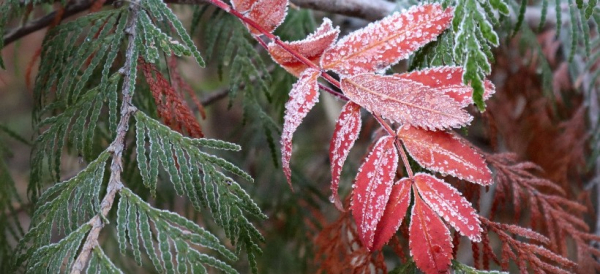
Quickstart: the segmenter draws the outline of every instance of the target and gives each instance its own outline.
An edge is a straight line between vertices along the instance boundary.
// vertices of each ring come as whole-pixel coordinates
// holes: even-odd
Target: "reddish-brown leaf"
[[[398,229],[404,218],[411,200],[411,187],[412,183],[409,178],[403,178],[397,182],[392,188],[391,194],[385,210],[377,226],[377,229],[374,237],[373,250],[380,250],[386,242],[388,242]]]
[[[422,271],[427,274],[447,273],[452,257],[452,245],[450,233],[446,226],[432,209],[423,201],[419,195],[415,195],[415,200],[411,216],[411,221],[409,229],[409,249],[417,267]]]
[[[251,8],[253,4],[257,2],[259,0],[232,0],[231,3],[234,9],[241,13],[243,13],[247,12]]]
[[[432,130],[446,129],[453,127],[460,127],[469,124],[472,118],[458,103],[446,95],[429,92],[431,88],[414,81],[395,77],[370,74],[361,74],[346,78],[342,78],[341,87],[344,93],[348,98],[370,111],[402,124],[408,124]]]
[[[336,124],[330,146],[329,153],[331,164],[331,168],[332,180],[331,185],[332,195],[330,199],[340,211],[345,211],[338,195],[338,187],[343,166],[349,152],[359,135],[361,127],[360,106],[350,101],[344,106]]]
[[[472,241],[477,242],[481,241],[481,235],[482,229],[478,215],[471,205],[456,189],[445,182],[428,174],[422,173],[418,173],[413,177],[415,185],[419,194],[428,205],[432,209],[452,226],[461,234],[468,237]]]
[[[414,7],[403,13],[395,13],[381,20],[370,24],[366,27],[350,34],[342,39],[332,48],[325,53],[321,61],[322,67],[346,76],[385,70],[390,66],[407,57],[420,47],[433,40],[447,28],[452,19],[453,10],[449,8],[445,10],[438,4],[428,4]]]
[[[428,169],[475,183],[483,185],[489,185],[493,183],[491,172],[487,166],[485,160],[478,152],[473,149],[467,141],[453,133],[441,131],[434,132],[418,128],[409,125],[405,125],[398,130],[398,135],[403,142],[410,155],[422,166]]]
[[[353,216],[355,220],[359,237],[364,247],[371,250],[377,225],[384,211],[390,195],[397,166],[398,158],[397,150],[394,145],[395,140],[393,136],[385,136],[380,138],[364,161],[359,170],[353,188],[351,207]]]
[[[288,0],[258,0],[253,4],[251,5],[250,10],[246,13],[246,17],[254,21],[260,25],[265,31],[269,32],[273,32],[284,20],[287,13],[287,8]],[[262,33],[253,27],[247,26],[250,31],[253,35],[261,35]]]
[[[318,101],[318,83],[317,81],[320,71],[315,69],[307,69],[300,77],[297,83],[295,83],[290,93],[290,98],[285,106],[285,112],[283,132],[281,137],[282,153],[282,166],[288,182],[291,188],[291,178],[290,161],[292,153],[292,139],[294,131],[295,131],[307,114]]]
[[[410,73],[397,74],[396,77],[403,79],[413,80],[431,88],[431,92],[435,92],[439,94],[446,94],[456,101],[463,107],[473,103],[472,96],[472,88],[469,86],[464,84],[462,80],[463,74],[463,67],[437,67],[419,71],[415,71]],[[493,94],[495,93],[495,87],[491,81],[486,80],[484,84],[484,100],[489,98]]]
[[[339,27],[333,28],[332,25],[331,20],[325,18],[321,26],[313,33],[309,35],[303,40],[291,42],[283,42],[289,47],[315,64],[319,64],[319,61],[324,51],[334,43],[339,33]],[[278,45],[273,42],[268,45],[268,49],[273,59],[285,69],[293,75],[298,76],[307,68],[307,65],[300,61],[293,55]]]

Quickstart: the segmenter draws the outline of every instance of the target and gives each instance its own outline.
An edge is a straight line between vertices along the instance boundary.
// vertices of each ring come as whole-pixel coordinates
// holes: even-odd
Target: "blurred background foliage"
[[[179,62],[180,73],[205,105],[206,119],[202,119],[196,109],[205,136],[239,144],[243,147],[242,153],[218,153],[255,177],[255,183],[243,185],[270,219],[255,223],[266,239],[258,266],[262,273],[314,273],[331,258],[318,257],[318,250],[328,243],[318,234],[342,216],[329,201],[330,176],[328,154],[329,142],[342,103],[323,93],[320,102],[311,112],[295,134],[292,166],[294,191],[289,189],[280,167],[279,137],[287,95],[295,78],[274,64],[263,49],[256,45],[236,19],[207,5],[174,7],[207,61],[207,69],[198,69],[191,59]],[[473,108],[469,111],[477,118],[463,134],[486,153],[513,152],[522,160],[531,161],[542,168],[537,174],[558,184],[567,191],[567,197],[581,202],[590,209],[585,218],[592,232],[597,234],[598,191],[600,120],[599,88],[600,62],[600,10],[595,1],[540,1],[507,1],[511,12],[506,16],[495,13],[493,24],[498,35],[499,47],[490,50],[492,65],[490,78],[496,86],[496,93],[488,102],[487,110],[482,113]],[[35,56],[44,36],[45,29],[26,36],[1,50],[6,70],[0,70],[0,209],[0,268],[1,273],[17,241],[27,229],[32,207],[26,196],[32,135],[32,93],[26,82],[34,77],[38,61]],[[347,33],[366,24],[365,20],[313,10],[291,7],[285,22],[275,33],[287,41],[302,39],[318,25],[324,16],[329,17]],[[346,197],[350,190],[352,179],[378,128],[377,123],[365,114],[361,134],[345,165],[340,188],[341,197]],[[219,231],[184,199],[176,196],[168,184],[162,184],[152,203],[202,223],[211,231]],[[401,71],[434,63],[433,53],[450,41],[445,36],[422,50],[413,58],[398,65],[394,70]],[[496,210],[495,219],[526,226],[532,222],[529,214],[523,214],[515,221],[513,204],[507,203]],[[64,152],[61,168],[65,178],[71,177],[85,166],[80,156]],[[482,191],[479,211],[488,217],[492,209],[494,186]],[[149,196],[148,190],[142,186],[139,172],[132,172],[127,185],[142,197]],[[388,271],[403,263],[387,247],[384,251]],[[465,244],[458,252],[456,259],[472,266],[472,251]],[[116,262],[126,271],[144,273],[132,261],[124,259]],[[247,54],[256,64],[235,63],[240,54]],[[118,244],[110,241],[104,244],[105,251],[117,254]],[[420,2],[409,0],[396,2],[398,10]],[[49,10],[48,6],[30,14],[40,15]],[[242,260],[236,269],[248,269]],[[18,26],[21,22],[13,21],[9,26]],[[152,102],[140,102],[151,108]],[[581,2],[589,6],[576,7]]]

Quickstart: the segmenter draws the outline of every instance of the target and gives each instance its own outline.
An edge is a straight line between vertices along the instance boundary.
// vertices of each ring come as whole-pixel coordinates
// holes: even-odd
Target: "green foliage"
[[[240,146],[219,140],[186,138],[138,110],[135,115],[135,128],[130,130],[118,124],[128,117],[125,112],[135,108],[124,101],[132,96],[137,85],[137,56],[158,65],[168,56],[192,57],[202,67],[204,62],[191,38],[175,14],[161,1],[148,0],[126,6],[93,13],[59,25],[48,32],[42,46],[40,69],[36,78],[34,91],[35,107],[33,120],[39,135],[33,144],[31,178],[29,188],[30,196],[36,203],[30,230],[24,236],[14,227],[1,227],[12,232],[16,239],[22,238],[16,249],[11,266],[15,269],[25,266],[31,272],[69,272],[84,239],[98,218],[108,225],[110,217],[104,210],[116,211],[117,238],[122,252],[130,248],[137,264],[142,265],[144,251],[157,272],[183,272],[206,273],[205,265],[230,273],[238,273],[230,265],[205,253],[205,248],[215,250],[230,261],[237,261],[237,255],[227,249],[216,237],[193,222],[175,213],[153,207],[126,187],[118,187],[119,201],[114,210],[100,207],[100,200],[115,198],[107,193],[114,190],[114,183],[135,186],[135,182],[104,180],[110,171],[110,178],[138,178],[155,195],[158,183],[167,180],[171,182],[176,194],[187,197],[196,210],[208,209],[212,214],[215,223],[221,227],[239,253],[245,249],[253,269],[257,273],[255,256],[261,252],[259,242],[264,240],[247,216],[267,218],[250,197],[231,176],[253,182],[252,177],[232,163],[200,149],[240,151]],[[119,267],[104,252],[100,245],[93,245],[87,271],[106,273],[121,273]],[[245,56],[231,64],[243,68],[248,78],[252,66],[259,63],[266,72],[266,68],[247,40],[239,40],[244,43],[230,56]],[[78,155],[90,164],[75,176],[61,182],[61,163],[65,152]],[[124,167],[137,166],[140,176],[120,176],[121,169],[115,169],[115,160]],[[118,142],[133,142],[134,148],[123,153]],[[7,14],[11,2],[1,6],[0,12]],[[41,194],[46,181],[56,182]],[[247,58],[256,58],[253,64],[243,63]],[[111,169],[106,169],[106,162],[112,156]],[[11,195],[15,189],[8,188],[2,194]],[[58,243],[52,243],[57,236],[63,237]],[[4,245],[7,254],[11,247]],[[1,28],[8,21],[3,18]],[[129,37],[129,46],[123,46]],[[121,104],[120,118],[117,108]]]
[[[136,261],[141,266],[140,238],[146,253],[149,257],[158,272],[174,273],[176,269],[180,273],[188,273],[187,268],[189,264],[193,273],[205,273],[202,263],[217,268],[226,273],[238,273],[231,266],[213,257],[201,253],[190,244],[202,246],[217,251],[230,260],[237,260],[236,256],[220,243],[217,237],[187,219],[172,212],[154,208],[128,189],[124,187],[120,192],[120,197],[117,214],[117,229],[120,249],[123,254],[126,244],[126,233]],[[155,249],[156,245],[160,253],[160,257]],[[177,265],[172,264],[174,256]]]
[[[104,172],[106,161],[110,155],[108,152],[103,152],[96,160],[91,163],[74,177],[68,180],[58,183],[47,189],[37,202],[36,209],[32,217],[30,229],[20,242],[16,249],[16,254],[15,267],[20,267],[23,263],[28,262],[28,268],[39,262],[39,257],[34,256],[36,251],[45,246],[51,245],[54,228],[58,234],[69,235],[78,227],[86,222],[99,211],[100,190],[104,176]],[[75,212],[71,208],[78,208]],[[32,263],[32,258],[35,258]]]

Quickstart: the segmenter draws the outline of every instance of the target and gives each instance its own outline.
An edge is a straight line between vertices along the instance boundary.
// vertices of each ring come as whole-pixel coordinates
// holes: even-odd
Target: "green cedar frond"
[[[106,255],[102,249],[98,245],[92,250],[90,261],[88,266],[87,273],[99,273],[118,274],[122,274],[123,272],[115,266],[112,262]]]
[[[61,107],[66,107],[78,101],[78,97],[85,89],[92,74],[104,59],[102,84],[106,84],[108,74],[117,50],[119,50],[126,18],[124,9],[115,9],[91,14],[53,28],[47,36],[42,46],[41,61],[34,89],[34,94],[36,105],[33,118],[36,123],[49,111],[56,111],[56,109],[47,108],[46,103],[52,93],[55,98],[54,102],[60,102]],[[113,54],[107,59],[103,58],[108,51]],[[81,30],[87,28],[85,32]]]
[[[175,271],[173,263],[173,254],[177,262],[178,272],[187,273],[187,264],[191,265],[192,272],[197,269],[196,264],[202,263],[221,270],[226,273],[237,273],[237,271],[227,264],[213,257],[200,253],[193,245],[205,247],[217,251],[228,259],[233,261],[237,259],[236,255],[219,242],[218,238],[191,221],[175,213],[154,208],[128,189],[124,187],[120,193],[117,215],[117,230],[120,249],[123,253],[126,246],[126,233],[129,240],[129,245],[133,250],[137,263],[141,266],[140,238],[146,253],[152,261],[157,271],[171,273]],[[156,253],[155,246],[160,250],[161,257]],[[152,230],[150,222],[154,228]]]
[[[34,147],[32,151],[32,164],[30,184],[28,190],[34,200],[37,196],[37,193],[42,186],[44,159],[46,159],[46,166],[55,181],[60,181],[60,163],[62,152],[66,138],[72,140],[73,146],[80,154],[88,159],[93,155],[91,150],[95,132],[96,125],[104,102],[104,98],[108,97],[112,101],[116,100],[117,89],[120,78],[120,74],[116,73],[108,79],[109,83],[105,86],[106,90],[103,91],[98,87],[92,89],[82,96],[79,101],[68,108],[58,115],[47,118],[38,124],[38,128],[45,128],[45,131],[38,136],[34,143]],[[116,102],[109,103],[109,111],[111,117],[116,115]],[[112,123],[116,123],[116,118],[111,118],[111,127],[115,127]],[[50,109],[54,106],[50,104]]]
[[[10,261],[13,255],[14,248],[13,243],[22,238],[25,233],[23,228],[19,219],[19,211],[17,207],[21,206],[21,207],[25,206],[19,195],[15,186],[15,182],[10,174],[9,169],[4,159],[0,159],[0,273],[10,273],[11,263]],[[4,154],[8,152],[4,145],[0,145],[0,154]]]
[[[101,154],[83,170],[74,177],[68,180],[58,183],[47,189],[39,199],[37,203],[36,209],[32,217],[31,228],[18,244],[16,251],[17,255],[16,266],[20,266],[24,262],[29,259],[34,251],[41,247],[50,243],[54,226],[58,233],[62,233],[69,234],[78,226],[87,221],[91,216],[96,215],[99,209],[100,199],[99,195],[104,176],[105,163],[111,154],[105,151]]]
[[[151,16],[160,21],[166,19],[175,30],[183,42],[183,43],[187,49],[181,48],[179,43],[173,40],[170,41],[160,40],[164,38],[159,36],[161,35],[153,36],[160,43],[168,43],[170,48],[177,54],[178,52],[186,56],[193,55],[196,61],[201,67],[205,67],[205,63],[194,43],[181,22],[168,6],[162,0],[149,0],[147,1],[142,1],[142,5],[151,13]],[[151,28],[152,24],[144,23],[144,15],[140,16],[142,24],[144,24],[144,28],[149,27]],[[157,29],[149,30],[151,29],[144,29],[147,30],[154,31],[153,34],[157,34]]]
[[[465,71],[463,75],[463,81],[473,87],[473,99],[479,109],[483,111],[485,107],[483,99],[483,94],[484,90],[483,83],[485,76],[491,72],[491,68],[489,64],[491,54],[490,47],[498,45],[499,41],[498,37],[492,26],[492,20],[489,16],[492,12],[481,13],[479,9],[482,5],[482,2],[475,0],[459,0],[455,10],[455,15],[452,23],[455,34],[454,39],[454,58],[457,63],[463,65]],[[508,13],[508,6],[501,0],[490,1],[490,6],[500,14],[504,14]],[[483,4],[482,10],[490,9]]]
[[[207,49],[207,56],[212,56],[217,55],[217,67],[220,79],[222,79],[223,69],[230,66],[229,75],[230,98],[229,107],[232,103],[232,100],[236,97],[239,90],[244,87],[246,92],[255,92],[268,94],[268,87],[271,80],[270,74],[265,65],[261,57],[255,49],[247,33],[246,29],[236,18],[221,11],[213,13],[206,24],[205,33],[205,45]],[[249,90],[255,86],[257,90]]]
[[[238,150],[239,146],[219,141],[187,138],[163,125],[141,112],[136,112],[137,161],[144,183],[155,194],[159,163],[168,174],[177,194],[188,196],[193,205],[197,210],[208,207],[218,225],[224,229],[228,238],[240,248],[244,247],[251,261],[255,253],[261,253],[256,241],[263,241],[262,237],[258,231],[246,217],[245,212],[260,218],[266,218],[257,205],[236,181],[224,174],[221,170],[229,172],[250,181],[253,179],[242,170],[225,160],[209,154],[201,150],[201,146],[219,149]]]
[[[30,262],[27,269],[27,273],[68,273],[83,239],[92,226],[88,223],[82,225],[57,243],[44,246],[38,249],[33,253],[32,258],[35,258],[35,261]]]

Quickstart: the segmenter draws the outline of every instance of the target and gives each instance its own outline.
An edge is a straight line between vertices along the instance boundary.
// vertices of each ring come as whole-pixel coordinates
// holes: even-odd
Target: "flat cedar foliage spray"
[[[572,177],[586,178],[578,159],[598,152],[595,145],[577,155],[566,145],[576,140],[584,148],[586,135],[600,136],[583,132],[585,109],[568,112],[566,99],[545,95],[558,102],[544,114],[529,114],[539,130],[554,138],[556,155],[572,155],[547,174],[535,163],[520,160],[516,154],[484,152],[498,149],[495,132],[514,123],[508,115],[497,115],[502,107],[510,106],[510,84],[492,81],[493,49],[518,34],[522,42],[539,45],[529,66],[541,74],[541,86],[553,88],[552,77],[558,77],[525,19],[528,1],[490,0],[396,1],[375,0],[393,9],[383,17],[345,35],[331,18],[316,19],[301,6],[350,15],[368,2],[356,0],[324,1],[297,0],[109,1],[71,1],[5,0],[0,6],[1,48],[42,27],[49,27],[25,74],[33,96],[32,120],[35,131],[33,143],[2,125],[1,132],[31,147],[28,199],[22,199],[4,161],[0,188],[0,273],[274,273],[280,256],[297,259],[295,272],[342,273],[497,273],[501,271],[547,273],[591,273],[600,271],[600,238],[586,221],[593,215],[587,186],[569,183]],[[574,68],[579,64],[579,101],[588,100],[598,84],[600,9],[595,1],[556,1],[554,37],[561,38],[562,21],[570,23],[567,59]],[[288,212],[254,201],[281,199],[248,190],[265,169],[243,158],[253,159],[253,147],[211,138],[199,120],[215,115],[203,108],[228,95],[231,112],[241,103],[242,121],[236,133],[267,146],[274,166],[284,174],[266,175],[273,190],[287,180],[283,203],[301,207]],[[305,183],[317,179],[295,167],[291,152],[302,153],[302,146],[293,147],[292,138],[310,112],[325,95],[342,103],[330,140],[327,163],[330,171],[329,189]],[[194,68],[214,65],[217,76],[229,86],[222,92],[199,99],[194,85],[187,81],[180,67]],[[491,136],[487,148],[478,148],[456,131],[482,119]],[[270,222],[291,230],[290,244],[308,239],[294,248],[272,249]],[[64,174],[64,155],[77,155],[84,167],[71,177]],[[189,12],[166,4],[194,5],[190,29],[179,20]],[[565,116],[571,120],[553,131],[539,122]],[[543,30],[549,1],[540,1],[539,31]],[[30,213],[30,224],[25,229],[15,205]],[[31,20],[43,7],[55,7],[53,13]],[[592,104],[588,102],[590,124],[598,121]],[[503,105],[493,102],[495,95],[508,102]],[[356,160],[352,148],[365,154]],[[514,212],[510,221],[500,211]],[[191,37],[200,28],[204,38]],[[505,72],[504,80],[518,73]],[[280,134],[280,150],[274,139]]]

